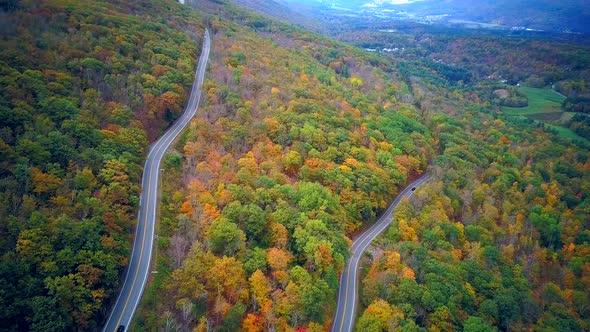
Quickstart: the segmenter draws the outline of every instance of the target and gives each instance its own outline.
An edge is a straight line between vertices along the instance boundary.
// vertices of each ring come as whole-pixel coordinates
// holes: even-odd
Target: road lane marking
[[[147,232],[149,217],[150,215],[148,210],[149,208],[152,195],[152,175],[154,167],[153,162],[158,166],[163,156],[162,148],[167,147],[163,150],[166,151],[170,143],[167,142],[171,136],[169,137],[165,137],[162,141],[156,142],[156,146],[154,146],[154,158],[150,164],[148,175],[148,193],[146,209],[144,216],[144,229],[140,253],[139,262],[137,266],[136,273],[129,293],[119,319],[116,325],[118,327],[123,317],[129,301],[133,292],[133,289],[136,283],[143,260],[143,252],[145,248],[145,243]],[[155,220],[155,206],[158,204],[151,204],[154,218]],[[159,170],[156,166],[156,182],[159,177]],[[157,196],[156,192],[153,196]],[[176,128],[172,130],[175,131]]]
[[[346,272],[346,286],[344,303],[344,307],[342,311],[342,317],[345,317],[347,307],[348,299],[348,289],[349,291],[348,283],[348,279],[350,272],[350,265],[349,263],[349,267]],[[341,324],[340,329],[339,331],[341,332],[344,324],[344,319],[341,319]]]
[[[126,310],[138,277],[142,261],[143,263],[143,254],[145,247],[145,243],[147,232],[149,216],[149,211],[147,211],[150,205],[152,194],[152,174],[154,167],[153,163],[155,158],[157,164],[160,163],[158,161],[162,158],[158,158],[161,153],[162,148],[168,144],[162,144],[166,142],[167,138],[166,137],[163,141],[157,142],[153,149],[154,158],[150,164],[148,172],[148,190],[146,210],[143,216],[144,225],[144,229],[141,248],[140,250],[139,261],[135,270],[135,276],[128,295],[116,325],[115,330],[120,324]],[[157,170],[156,173],[156,180],[160,176]],[[157,204],[152,204],[153,207]],[[159,147],[158,143],[160,143]]]
[[[143,258],[143,253],[145,245],[145,241],[147,228],[147,224],[148,223],[144,222],[144,229],[141,248],[139,257],[139,261],[135,270],[135,275],[131,287],[124,305],[116,325],[115,326],[115,332],[118,327],[123,317],[134,288]],[[150,175],[148,175],[148,192],[147,201],[148,207],[150,202],[151,194],[151,184],[152,184]],[[144,215],[144,221],[148,217]],[[149,170],[151,172],[151,166]]]

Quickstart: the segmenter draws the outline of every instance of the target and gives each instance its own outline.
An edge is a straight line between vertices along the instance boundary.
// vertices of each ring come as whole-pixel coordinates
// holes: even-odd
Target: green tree
[[[493,332],[498,330],[494,328],[488,323],[483,319],[479,317],[471,316],[463,323],[463,331],[466,332]]]
[[[243,231],[239,229],[236,224],[223,217],[214,220],[207,232],[207,236],[208,244],[212,251],[218,254],[234,255],[245,247],[245,243],[246,237]]]

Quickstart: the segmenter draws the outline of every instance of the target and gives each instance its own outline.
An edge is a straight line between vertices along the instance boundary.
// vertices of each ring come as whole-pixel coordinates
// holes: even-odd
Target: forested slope
[[[589,199],[590,167],[588,151],[540,131],[531,132],[526,123],[519,124],[476,112],[464,112],[458,121],[442,116],[435,117],[433,133],[444,151],[434,161],[433,176],[429,185],[419,190],[411,202],[407,201],[396,211],[393,224],[372,249],[366,260],[366,276],[362,282],[361,301],[365,309],[356,327],[362,331],[404,330],[417,332],[421,327],[434,330],[492,331],[496,330],[581,331],[589,328],[590,262]]]
[[[548,133],[541,124],[525,118],[504,116],[500,109],[486,102],[484,96],[466,86],[462,88],[433,79],[432,72],[413,70],[404,74],[420,104],[421,111],[433,114],[431,129],[440,154],[433,160],[431,184],[418,191],[413,201],[408,202],[397,211],[391,228],[370,251],[366,261],[366,275],[362,283],[362,303],[365,308],[356,328],[363,331],[399,330],[437,330],[492,331],[496,330],[573,331],[589,330],[590,322],[590,202],[589,198],[590,166],[588,147],[584,142],[562,139]],[[543,75],[543,67],[530,70],[529,75]],[[584,53],[571,52],[571,59],[584,57]],[[585,62],[572,60],[572,66]],[[556,64],[559,70],[568,70]]]
[[[397,213],[396,222],[378,246],[371,249],[368,273],[362,284],[362,311],[357,328],[362,331],[415,330],[454,330],[583,329],[588,327],[588,199],[589,167],[588,152],[582,147],[558,138],[524,120],[503,117],[470,88],[458,85],[445,86],[415,73],[398,72],[399,60],[382,58],[239,9],[222,1],[195,1],[199,9],[209,13],[214,43],[210,78],[205,85],[207,105],[166,162],[167,175],[159,247],[158,274],[146,298],[136,326],[142,329],[157,328],[231,331],[298,330],[319,331],[329,329],[335,306],[338,278],[349,252],[350,237],[364,224],[370,223],[411,176],[421,173],[431,161],[432,183]]]
[[[159,262],[153,290],[149,290],[136,328],[143,330],[160,328],[203,329],[210,328],[223,331],[275,329],[281,331],[302,327],[314,330],[328,328],[334,312],[339,275],[349,254],[350,235],[372,221],[410,178],[423,172],[434,152],[431,131],[420,123],[418,114],[412,105],[400,103],[408,89],[386,60],[348,46],[227,6],[203,0],[197,7],[223,16],[209,17],[213,43],[210,74],[204,86],[206,104],[178,146],[179,153],[171,153],[166,162],[169,185],[164,196],[159,251],[167,257]]]
[[[148,145],[182,110],[192,81],[199,40],[203,30],[195,13],[172,1],[149,0],[139,1],[3,1],[0,21],[0,330],[42,331],[93,330],[99,326],[110,302],[117,295],[120,275],[128,261],[143,162]]]

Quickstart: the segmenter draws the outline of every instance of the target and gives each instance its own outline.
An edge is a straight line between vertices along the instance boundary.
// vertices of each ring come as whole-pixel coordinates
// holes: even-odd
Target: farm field
[[[560,136],[574,140],[579,140],[588,144],[590,141],[578,135],[571,130],[559,125],[559,120],[563,120],[564,114],[571,116],[562,110],[561,105],[566,98],[550,89],[544,88],[520,87],[518,92],[525,94],[528,99],[528,106],[523,108],[503,107],[502,110],[508,115],[521,116],[525,116],[531,119],[542,122],[558,132]]]
[[[563,137],[572,139],[573,140],[578,140],[590,145],[590,140],[589,140],[578,135],[574,132],[571,129],[560,126],[547,123],[545,125],[557,131],[558,134]]]
[[[526,107],[521,108],[503,107],[504,112],[509,115],[517,115],[532,116],[541,113],[546,114],[559,113],[559,114],[563,113],[561,106],[565,98],[552,90],[544,88],[520,87],[519,91],[527,96],[529,105]]]

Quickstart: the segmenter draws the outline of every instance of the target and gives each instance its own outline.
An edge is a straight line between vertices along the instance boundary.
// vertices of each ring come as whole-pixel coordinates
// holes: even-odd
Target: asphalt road
[[[183,113],[158,141],[151,146],[144,168],[138,220],[132,254],[123,286],[112,311],[102,331],[107,332],[116,331],[119,326],[124,325],[126,330],[130,323],[140,300],[150,272],[150,264],[154,240],[154,232],[157,216],[160,164],[164,154],[179,134],[189,123],[196,113],[200,101],[201,87],[203,83],[210,51],[210,40],[209,31],[206,30],[202,51],[196,71],[194,81],[188,103]]]
[[[359,263],[365,251],[374,239],[385,230],[392,220],[392,212],[398,205],[403,197],[412,197],[414,190],[428,180],[428,175],[423,175],[404,189],[376,222],[366,231],[353,242],[352,249],[352,254],[346,265],[341,277],[336,314],[332,326],[332,332],[349,332],[353,330],[356,312],[358,277]]]

